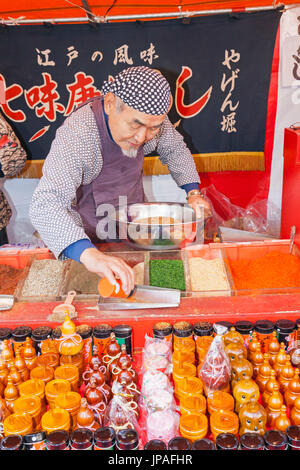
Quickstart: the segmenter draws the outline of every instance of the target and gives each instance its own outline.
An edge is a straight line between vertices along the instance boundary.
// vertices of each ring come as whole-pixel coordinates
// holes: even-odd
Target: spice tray
[[[30,256],[23,270],[22,276],[15,291],[15,298],[17,301],[28,302],[47,302],[61,300],[61,288],[70,266],[70,260],[58,261],[51,252],[47,253],[41,253]]]
[[[273,288],[249,289],[240,289],[235,285],[234,278],[230,264],[232,261],[247,260],[257,260],[272,252],[276,252],[288,254],[290,249],[290,240],[279,240],[268,240],[253,242],[231,243],[221,243],[220,246],[228,274],[231,280],[231,287],[234,295],[260,295],[300,293],[300,287]],[[292,253],[300,258],[300,251],[295,243],[292,247]],[[285,271],[285,266],[283,265],[281,270]]]

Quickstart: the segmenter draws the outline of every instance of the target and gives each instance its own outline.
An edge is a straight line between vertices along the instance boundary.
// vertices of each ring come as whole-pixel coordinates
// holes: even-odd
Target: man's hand
[[[197,217],[201,219],[203,213],[204,217],[205,218],[210,217],[212,214],[211,207],[208,201],[206,201],[201,195],[195,194],[197,195],[192,195],[187,199],[188,204],[192,207],[195,212]]]
[[[106,277],[112,285],[116,283],[115,278],[121,279],[122,287],[127,296],[133,290],[134,286],[134,273],[131,267],[127,264],[121,259],[116,257],[106,255],[102,253],[96,248],[88,248],[83,251],[80,257],[80,260],[87,270],[94,273],[98,274],[101,278]]]

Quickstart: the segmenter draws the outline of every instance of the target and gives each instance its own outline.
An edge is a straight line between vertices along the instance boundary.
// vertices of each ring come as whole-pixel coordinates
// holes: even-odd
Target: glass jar
[[[195,350],[195,343],[193,335],[193,326],[191,323],[184,321],[178,321],[173,326],[173,344],[174,350],[178,350],[187,349]]]
[[[42,429],[46,434],[50,433],[54,431],[63,430],[69,432],[70,428],[70,415],[68,411],[64,409],[60,408],[54,408],[45,412],[42,417],[41,421],[41,425]]]
[[[43,341],[44,341],[51,338],[52,328],[48,326],[41,326],[34,329],[33,330],[31,336],[32,341],[37,353],[37,355],[41,355],[41,348]]]
[[[101,427],[103,428],[98,428],[94,433],[94,450],[113,450],[115,445],[116,435],[115,431],[113,428],[109,427]]]
[[[71,450],[92,450],[93,446],[93,433],[90,429],[86,428],[77,428],[71,433],[70,440],[71,446]]]
[[[139,445],[139,437],[137,431],[134,429],[123,429],[119,431],[118,431],[116,435],[116,448],[119,450],[137,450]]]
[[[192,444],[192,450],[216,450],[214,442],[209,439],[208,439],[205,438],[194,441]]]
[[[243,337],[244,341],[244,345],[248,350],[249,343],[251,342],[254,325],[252,322],[246,320],[243,320],[235,322],[234,326],[237,332],[239,332]]]
[[[13,329],[12,334],[12,341],[13,347],[15,354],[18,349],[21,351],[24,348],[26,340],[27,337],[31,338],[32,328],[28,326],[20,326]]]
[[[33,422],[33,431],[37,431],[40,430],[42,411],[41,399],[35,395],[25,395],[27,396],[22,396],[16,399],[13,406],[15,413],[20,413],[25,412],[29,414],[32,418]]]
[[[130,325],[123,324],[119,324],[121,325],[117,325],[113,328],[113,332],[115,333],[116,340],[120,347],[124,344],[126,345],[126,353],[130,356],[132,357],[133,351],[132,333],[133,329]]]
[[[46,450],[46,434],[43,432],[36,432],[38,433],[28,434],[24,436],[24,444],[25,450]]]
[[[100,324],[93,327],[93,345],[97,346],[98,355],[101,359],[107,352],[107,348],[110,342],[110,336],[113,331],[113,329],[110,325],[106,324]]]
[[[235,434],[231,433],[220,433],[216,438],[216,449],[219,450],[238,450],[239,446],[239,442],[237,437]]]
[[[17,434],[13,435],[10,435],[5,437],[1,440],[0,447],[1,450],[22,450],[24,449],[23,438],[21,435]]]
[[[191,445],[188,439],[187,439],[183,437],[175,437],[168,442],[168,450],[189,450],[191,449]]]
[[[197,339],[198,337],[207,336],[212,336],[213,334],[213,325],[211,322],[205,321],[201,321],[203,322],[198,322],[194,324],[194,330],[193,328],[194,333],[194,337],[196,342],[196,347],[197,345]]]
[[[92,342],[93,330],[91,326],[83,324],[76,327],[76,333],[80,335],[83,341],[83,348],[82,352],[83,358],[83,364],[84,366],[88,365],[92,358]]]
[[[55,400],[58,395],[64,393],[71,391],[71,384],[67,380],[61,379],[53,379],[53,380],[47,383],[45,387],[45,393],[47,401],[50,407],[50,408],[54,408]]]
[[[68,450],[69,448],[69,434],[67,431],[61,430],[55,430],[57,431],[53,431],[46,435],[46,446],[47,450]]]
[[[4,419],[3,426],[4,436],[13,435],[18,434],[23,436],[26,434],[32,433],[33,429],[33,422],[32,418],[29,413],[24,412],[19,413],[13,413]]]
[[[287,440],[286,436],[283,432],[278,430],[272,429],[273,430],[269,430],[264,434],[265,448],[268,450],[286,450],[287,446]]]
[[[282,341],[285,345],[285,350],[288,351],[293,347],[296,340],[296,324],[295,322],[288,319],[281,319],[276,321],[275,326],[278,341],[281,345]]]
[[[288,444],[288,448],[292,450],[300,450],[300,426],[298,425],[291,425],[286,429],[286,433]]]
[[[173,326],[168,322],[161,321],[154,324],[152,329],[153,331],[153,337],[156,338],[163,339],[168,342],[172,344],[173,336]]]
[[[263,437],[259,434],[255,432],[248,432],[240,436],[240,445],[242,450],[263,450],[264,448],[264,441]]]
[[[144,450],[152,450],[150,451],[157,450],[167,450],[167,447],[165,442],[161,440],[157,439],[154,439],[147,442],[144,447]]]
[[[254,327],[254,331],[256,331],[257,336],[257,340],[259,341],[261,345],[261,349],[262,353],[266,353],[268,352],[269,344],[272,340],[272,334],[275,328],[275,325],[273,321],[263,319],[255,322]]]

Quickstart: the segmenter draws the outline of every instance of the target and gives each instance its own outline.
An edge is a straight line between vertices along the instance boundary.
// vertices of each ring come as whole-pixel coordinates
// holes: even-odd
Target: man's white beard
[[[138,151],[138,149],[132,148],[127,150],[121,149],[123,154],[124,155],[130,158],[136,158]]]

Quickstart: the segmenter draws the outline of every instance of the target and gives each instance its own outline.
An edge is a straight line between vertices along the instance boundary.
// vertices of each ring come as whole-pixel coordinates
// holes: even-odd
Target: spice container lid
[[[254,328],[254,324],[252,322],[244,320],[239,321],[235,322],[234,326],[237,332],[238,331],[240,333],[245,335],[250,333],[253,329]]]
[[[47,434],[46,439],[46,443],[47,449],[52,450],[59,450],[60,448],[68,446],[69,440],[69,434],[67,431],[63,430],[57,430],[51,432]]]
[[[275,326],[273,321],[267,320],[261,319],[263,320],[257,320],[254,325],[254,329],[259,333],[264,334],[269,334],[273,332]]]
[[[60,327],[57,327],[53,329],[52,332],[52,337],[53,339],[57,339],[61,337],[62,336],[62,332]]]
[[[24,435],[24,443],[27,444],[33,444],[37,442],[44,441],[46,437],[46,434],[43,432],[38,432],[36,433]]]
[[[48,326],[41,326],[36,328],[32,331],[31,338],[36,341],[40,341],[48,339],[51,336],[52,328]]]
[[[109,448],[113,447],[115,443],[116,435],[115,430],[111,427],[101,427],[103,428],[98,428],[94,433],[94,441],[96,446],[103,448]]]
[[[199,439],[194,441],[192,445],[192,450],[216,450],[215,447],[214,442],[208,439],[204,438],[203,439]]]
[[[263,437],[259,434],[254,432],[249,432],[240,436],[240,442],[243,449],[248,450],[262,450],[264,447],[264,441]]]
[[[173,331],[173,327],[170,323],[166,322],[157,322],[157,323],[153,325],[153,332],[156,337],[163,337],[171,335]]]
[[[197,336],[210,336],[213,332],[213,324],[209,322],[204,322],[198,322],[194,324],[194,334]]]
[[[190,450],[191,448],[191,446],[189,440],[183,437],[175,437],[170,440],[168,444],[168,450]]]
[[[33,422],[32,416],[28,413],[24,412],[18,413],[13,413],[7,416],[3,423],[3,429],[5,435],[13,434],[17,434],[24,435],[28,433],[32,432]]]
[[[264,435],[265,444],[269,447],[268,448],[274,449],[278,449],[286,446],[287,442],[286,436],[285,435],[282,431],[276,430],[268,430]]]
[[[7,339],[9,339],[12,335],[12,330],[10,328],[2,327],[4,328],[0,328],[0,341]]]
[[[106,324],[98,324],[100,325],[96,325],[93,329],[93,336],[96,338],[108,338],[113,331],[113,329],[110,325]]]
[[[139,440],[138,434],[136,430],[134,429],[123,429],[117,432],[116,439],[117,448],[121,450],[128,450],[136,448],[138,446]]]
[[[296,324],[295,322],[288,319],[280,319],[276,321],[275,325],[276,329],[280,330],[282,332],[290,333],[295,330],[296,326]]]
[[[217,435],[216,440],[216,448],[220,450],[227,450],[238,449],[239,443],[238,439],[236,435],[231,433],[221,433]]]
[[[116,337],[121,338],[125,338],[131,335],[132,331],[132,327],[130,325],[124,324],[119,324],[121,325],[117,325],[113,328],[114,334],[115,332]]]
[[[230,322],[226,321],[219,321],[214,323],[216,324],[214,325],[221,325],[227,328],[228,328],[229,331],[231,327],[235,325],[234,324]]]
[[[90,429],[86,428],[79,428],[74,430],[71,434],[70,440],[71,442],[71,447],[75,448],[80,450],[90,448],[92,444],[93,440],[93,433]]]
[[[15,342],[24,342],[26,339],[26,337],[31,337],[32,329],[31,327],[27,326],[18,326],[20,327],[16,327],[12,332],[12,336]]]
[[[21,435],[16,435],[18,434],[14,435],[10,435],[5,437],[1,440],[0,447],[1,450],[22,450],[23,448],[23,439]]]
[[[91,326],[89,325],[80,325],[76,327],[76,333],[78,333],[81,337],[82,339],[86,339],[92,336],[93,330]]]
[[[144,450],[167,450],[167,447],[164,441],[158,439],[154,439],[147,442],[144,447]]]
[[[296,447],[300,448],[300,426],[298,425],[290,425],[286,430],[286,434],[288,441],[289,444]]]
[[[295,322],[297,326],[300,325],[300,318],[299,318],[298,319],[297,318]]]
[[[193,333],[193,326],[191,323],[184,321],[178,321],[180,322],[176,322],[173,326],[173,332],[175,336],[182,337],[188,337],[192,335]]]

